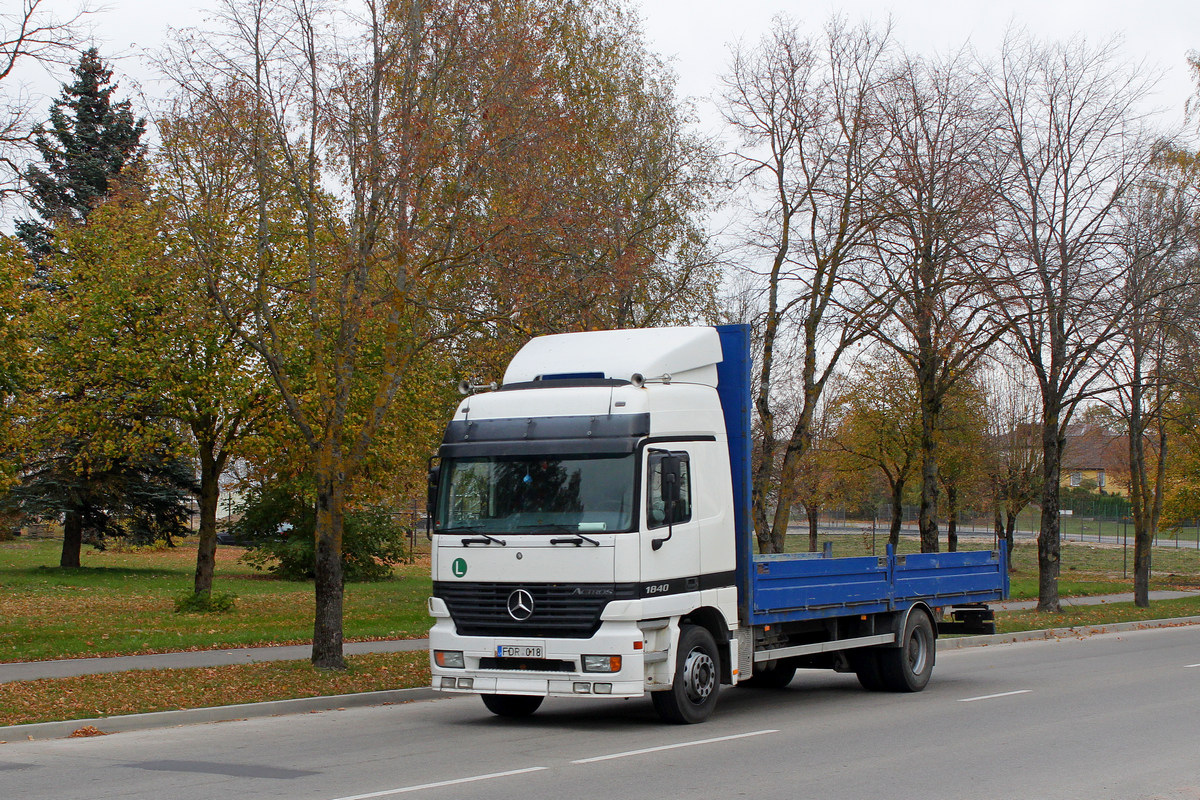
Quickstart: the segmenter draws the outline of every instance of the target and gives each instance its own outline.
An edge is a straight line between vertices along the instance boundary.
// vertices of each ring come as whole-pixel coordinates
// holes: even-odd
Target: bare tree
[[[1018,516],[1040,493],[1042,476],[1040,436],[1035,422],[1040,406],[1040,399],[1031,379],[1021,363],[1013,364],[995,364],[987,373],[984,389],[987,400],[988,428],[988,455],[986,468],[991,486],[996,539],[1008,550],[1010,570]]]
[[[45,67],[69,67],[75,62],[81,40],[80,27],[89,10],[86,2],[65,13],[57,13],[46,0],[20,0],[19,4],[0,13],[0,85],[4,88],[0,100],[0,201],[20,192],[25,158],[31,145],[35,126],[32,118],[34,98],[20,82],[21,70],[32,63]]]
[[[848,28],[837,18],[829,23],[820,37],[804,40],[790,21],[780,16],[756,47],[736,47],[724,97],[726,121],[739,133],[743,146],[735,155],[742,186],[771,199],[757,213],[750,246],[770,262],[764,275],[766,300],[760,328],[761,346],[755,400],[759,429],[753,486],[753,514],[760,551],[782,552],[795,494],[797,469],[812,440],[812,421],[822,393],[841,356],[869,333],[874,323],[847,273],[865,254],[865,245],[878,215],[873,199],[878,179],[875,167],[887,146],[885,133],[878,124],[878,92],[886,77],[889,32]],[[783,347],[794,341],[795,378],[783,382],[799,391],[795,421],[781,432],[776,418]]]
[[[997,204],[997,165],[994,134],[1000,115],[963,52],[943,61],[905,57],[886,93],[884,118],[893,140],[881,167],[889,188],[880,198],[886,214],[873,239],[878,258],[876,291],[881,303],[893,309],[888,323],[880,327],[876,337],[894,350],[913,372],[921,410],[921,491],[919,524],[922,553],[938,551],[938,431],[948,395],[976,366],[1005,330],[992,309],[994,295],[986,290],[993,281],[995,208]]]
[[[1096,391],[1114,352],[1111,343],[1127,305],[1114,248],[1117,241],[1117,204],[1144,171],[1149,155],[1138,106],[1151,84],[1138,70],[1119,62],[1115,42],[1092,48],[1080,40],[1046,46],[1023,36],[1009,35],[991,79],[992,93],[1002,108],[1004,122],[996,134],[1010,155],[1001,195],[1007,214],[1003,263],[1007,301],[1002,305],[1013,349],[1033,368],[1041,394],[1042,497],[1039,542],[1039,611],[1059,611],[1058,578],[1060,569],[1059,498],[1061,459],[1066,427],[1079,403]]]
[[[1111,377],[1117,387],[1117,405],[1128,435],[1129,487],[1134,534],[1134,603],[1148,608],[1152,545],[1162,513],[1168,455],[1167,409],[1178,388],[1173,372],[1177,357],[1172,351],[1181,340],[1174,332],[1194,325],[1197,314],[1195,287],[1200,278],[1197,272],[1196,231],[1197,195],[1189,158],[1161,150],[1161,170],[1128,194],[1120,206],[1123,235],[1119,247],[1125,267],[1124,286],[1127,308],[1122,327],[1123,353],[1112,365]]]

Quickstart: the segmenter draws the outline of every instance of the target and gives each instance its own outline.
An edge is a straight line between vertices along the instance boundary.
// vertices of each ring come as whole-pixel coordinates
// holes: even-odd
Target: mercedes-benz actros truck
[[[751,519],[751,414],[749,329],[733,325],[583,332],[533,338],[512,360],[498,389],[467,395],[447,427],[430,480],[432,571],[430,651],[434,689],[479,694],[490,711],[506,717],[532,714],[546,697],[617,698],[650,697],[661,718],[676,723],[702,722],[713,712],[722,685],[784,686],[800,667],[854,672],[866,690],[920,691],[931,678],[939,631],[986,631],[992,616],[985,604],[1008,596],[1006,550],[842,557],[827,552],[757,555]]]

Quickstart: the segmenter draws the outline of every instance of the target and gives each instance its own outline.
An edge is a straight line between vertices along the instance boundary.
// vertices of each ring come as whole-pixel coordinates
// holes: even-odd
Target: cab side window
[[[677,524],[689,521],[692,515],[690,480],[690,461],[687,452],[672,452],[655,451],[650,453],[648,460],[647,501],[647,528],[665,527],[668,523],[666,504],[664,500],[663,479],[663,458],[672,457],[678,460],[679,486],[678,500],[674,506],[671,524]]]

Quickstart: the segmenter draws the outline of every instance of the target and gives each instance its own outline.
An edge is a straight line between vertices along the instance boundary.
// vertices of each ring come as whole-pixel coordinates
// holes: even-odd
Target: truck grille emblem
[[[529,620],[533,612],[534,602],[532,595],[526,589],[519,589],[512,592],[509,596],[507,602],[507,611],[514,620],[521,621]]]

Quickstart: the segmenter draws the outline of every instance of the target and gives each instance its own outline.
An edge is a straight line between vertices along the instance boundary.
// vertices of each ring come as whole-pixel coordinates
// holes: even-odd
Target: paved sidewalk
[[[1064,607],[1077,606],[1098,605],[1121,602],[1133,602],[1133,592],[1113,594],[1077,597],[1065,597],[1060,599],[1060,605]],[[1030,610],[1036,608],[1038,603],[1035,599],[1026,601],[1010,601],[988,603],[992,608],[998,611]],[[1183,598],[1198,596],[1200,592],[1160,590],[1150,592],[1151,601]]]
[[[223,666],[271,661],[306,660],[311,657],[311,645],[296,645],[179,652],[159,654],[28,662],[0,663],[0,683],[48,678],[59,678],[136,670]],[[428,646],[427,639],[408,639],[345,643],[344,650],[345,655],[422,650]]]

